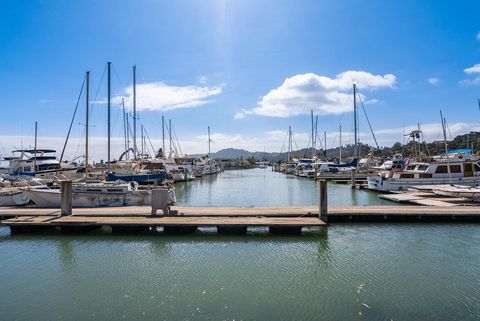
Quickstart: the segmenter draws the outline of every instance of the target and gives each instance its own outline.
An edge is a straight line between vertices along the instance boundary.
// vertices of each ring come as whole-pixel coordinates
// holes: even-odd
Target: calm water
[[[127,236],[96,233],[87,235],[10,235],[8,229],[0,228],[0,320],[420,320],[478,320],[480,315],[480,226],[473,224],[390,224],[338,224],[329,226],[328,233],[309,233],[299,236],[274,236],[258,231],[245,236],[221,236],[209,231],[184,236],[148,235]],[[223,196],[217,196],[219,184],[243,193],[246,203],[241,203],[238,194],[231,198],[233,205],[263,205],[267,196],[276,204],[303,204],[308,198],[287,197],[279,186],[289,186],[296,192],[316,188],[308,181],[289,181],[285,184],[278,178],[275,198],[266,192],[264,185],[240,186],[238,182],[261,182],[260,178],[246,178],[257,173],[246,171],[242,173],[224,173],[213,186],[196,182],[186,189],[181,201],[198,205],[213,204],[224,205],[231,192],[220,192]],[[355,202],[365,203],[371,194],[355,193]],[[247,198],[258,195],[258,202]],[[338,196],[339,203],[345,196]]]
[[[319,184],[308,178],[299,178],[295,176],[273,172],[269,169],[258,169],[226,171],[218,175],[208,176],[189,182],[176,184],[176,191],[178,204],[184,204],[202,206],[285,206],[319,205]],[[328,184],[328,199],[330,205],[393,205],[388,201],[380,199],[377,194],[371,191],[351,189],[351,185],[335,184]]]

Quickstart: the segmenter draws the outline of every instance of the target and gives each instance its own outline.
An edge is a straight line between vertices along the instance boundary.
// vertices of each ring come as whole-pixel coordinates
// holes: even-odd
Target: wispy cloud
[[[439,83],[439,79],[434,77],[433,77],[431,78],[430,78],[427,80],[429,84],[434,86],[438,84]]]
[[[476,85],[480,84],[480,75],[478,75],[476,74],[480,74],[480,64],[476,64],[472,66],[464,69],[464,72],[468,75],[476,75],[474,78],[468,78],[460,81],[459,83],[462,85]]]
[[[480,31],[479,31],[476,36],[476,38],[479,42],[480,40]]]
[[[53,100],[47,99],[41,99],[40,98],[39,103],[44,104],[49,103]]]
[[[165,111],[183,108],[190,108],[202,106],[210,102],[213,97],[222,93],[224,85],[214,86],[199,86],[195,85],[183,86],[172,86],[162,82],[137,84],[136,88],[137,98],[137,110]],[[127,108],[132,108],[133,104],[133,86],[128,86],[122,90],[120,94],[114,97],[111,101],[115,104],[120,104],[123,98]]]
[[[235,114],[235,119],[241,119],[250,114],[274,117],[287,117],[300,115],[309,113],[312,108],[318,115],[337,114],[352,111],[352,86],[355,82],[359,89],[369,91],[380,88],[393,88],[396,82],[396,78],[393,74],[377,75],[362,71],[347,71],[339,74],[334,78],[330,78],[326,76],[317,75],[313,73],[301,74],[285,79],[283,83],[278,87],[269,91],[265,96],[264,95],[253,109],[243,109]],[[372,103],[377,100],[371,100]]]

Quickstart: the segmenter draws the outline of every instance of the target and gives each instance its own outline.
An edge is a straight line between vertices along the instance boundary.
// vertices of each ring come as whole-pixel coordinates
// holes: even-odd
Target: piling
[[[352,188],[355,188],[356,186],[356,170],[355,168],[351,170],[351,180]]]
[[[66,181],[61,181],[61,216],[68,216],[72,214],[72,181],[70,180],[64,180]]]
[[[322,179],[318,181],[320,185],[319,212],[319,217],[323,222],[328,223],[328,207],[327,186],[327,180],[323,179]]]

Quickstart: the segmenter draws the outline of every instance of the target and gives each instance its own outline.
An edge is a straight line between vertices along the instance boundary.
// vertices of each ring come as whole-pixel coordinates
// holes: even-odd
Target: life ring
[[[407,158],[404,160],[404,164],[407,165],[410,163],[410,158]]]

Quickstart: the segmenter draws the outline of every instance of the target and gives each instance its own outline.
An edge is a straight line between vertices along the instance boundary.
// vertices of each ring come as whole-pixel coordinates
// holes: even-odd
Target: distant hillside
[[[256,160],[275,161],[285,161],[287,158],[287,152],[278,153],[258,152],[251,152],[243,149],[227,148],[211,154],[211,157],[217,159],[245,159],[253,156]],[[398,142],[391,147],[384,147],[377,150],[371,146],[364,144],[360,144],[360,154],[365,157],[369,152],[380,157],[385,157],[390,156],[396,153],[401,153],[406,156],[414,154],[417,147],[411,141],[405,145]],[[477,154],[480,147],[480,132],[471,132],[467,134],[459,135],[452,140],[447,142],[449,150],[471,147]],[[444,143],[440,141],[436,141],[427,144],[423,144],[421,149],[423,154],[434,155],[444,152]],[[292,157],[300,158],[301,157],[312,157],[312,149],[302,149],[297,151],[292,151]],[[342,146],[342,160],[346,160],[353,155],[354,145]],[[340,151],[339,147],[327,149],[326,158],[330,160],[338,159]],[[316,150],[316,155],[324,159],[325,155],[324,150]],[[193,157],[199,157],[205,154],[197,154],[189,156]]]

